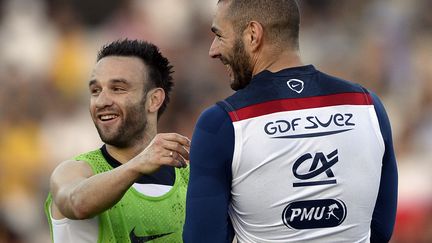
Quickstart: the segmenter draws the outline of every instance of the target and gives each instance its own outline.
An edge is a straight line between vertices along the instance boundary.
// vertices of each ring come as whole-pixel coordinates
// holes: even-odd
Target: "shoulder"
[[[202,112],[200,116],[200,119],[204,119],[206,120],[213,119],[224,120],[229,117],[227,113],[228,112],[224,110],[221,105],[217,104],[216,104],[209,107]]]
[[[384,106],[378,95],[371,91],[368,91],[373,105],[378,117],[378,118],[381,124],[383,122],[388,122],[388,117]]]
[[[54,169],[53,173],[55,173],[57,171],[61,171],[71,169],[87,169],[85,168],[91,169],[90,165],[86,161],[70,159],[71,160],[66,160],[62,162]]]
[[[381,100],[378,96],[378,95],[373,92],[368,90],[369,93],[372,99],[374,105],[376,109],[379,109],[381,111],[385,111],[384,105],[383,104]]]
[[[68,170],[75,171],[80,171],[93,175],[93,167],[91,162],[94,160],[97,160],[103,157],[101,149],[94,149],[96,150],[89,151],[78,155],[73,157],[72,159],[66,160],[62,162],[54,169],[53,174],[54,175],[58,173],[62,174],[63,173],[67,173]]]
[[[214,163],[213,160],[221,161],[225,161],[225,158],[232,156],[234,145],[234,126],[228,114],[223,108],[218,105],[214,105],[203,111],[197,122],[192,139],[191,148],[191,161],[202,161],[210,163]],[[203,165],[203,162],[199,163]]]
[[[206,131],[211,133],[218,132],[224,124],[229,123],[231,123],[231,120],[227,112],[221,107],[223,106],[217,105],[216,104],[204,110],[199,117],[195,127]]]
[[[326,92],[335,93],[346,93],[355,92],[368,94],[369,92],[368,90],[361,85],[353,81],[344,79],[319,71],[318,72],[318,79],[322,85],[325,85],[326,89],[325,88]]]
[[[71,160],[67,160],[62,162],[52,171],[51,178],[50,177],[51,184],[63,184],[63,182],[65,182],[81,178],[88,178],[94,175],[92,169],[88,163],[84,161]]]
[[[390,141],[392,140],[391,129],[390,121],[385,108],[382,102],[378,96],[374,93],[370,91],[370,96],[371,96],[375,111],[376,112],[380,127],[382,133],[384,137],[384,140]]]

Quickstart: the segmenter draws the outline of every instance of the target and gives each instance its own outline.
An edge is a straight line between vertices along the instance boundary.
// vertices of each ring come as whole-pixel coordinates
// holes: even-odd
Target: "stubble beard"
[[[96,123],[96,128],[101,139],[104,143],[120,148],[125,148],[130,147],[139,142],[143,139],[148,125],[147,118],[145,114],[145,99],[143,99],[139,102],[137,104],[126,107],[126,117],[123,117],[122,121],[118,128],[108,128],[110,129],[114,129],[117,131],[106,131],[99,127]]]
[[[230,64],[232,71],[234,80],[231,83],[231,88],[236,91],[242,89],[247,86],[250,82],[252,78],[252,69],[250,60],[250,56],[246,53],[243,42],[240,38],[237,38],[233,47],[233,52],[231,58]]]

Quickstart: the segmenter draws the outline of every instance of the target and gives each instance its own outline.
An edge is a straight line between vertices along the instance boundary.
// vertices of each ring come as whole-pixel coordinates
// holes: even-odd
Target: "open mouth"
[[[113,120],[119,117],[118,115],[114,114],[103,114],[105,115],[100,115],[98,116],[99,120],[103,121],[104,122]]]

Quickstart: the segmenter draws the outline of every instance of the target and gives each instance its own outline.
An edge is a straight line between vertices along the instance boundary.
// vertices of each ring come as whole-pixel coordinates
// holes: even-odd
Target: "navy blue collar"
[[[281,71],[274,72],[274,73],[268,70],[264,70],[257,74],[252,78],[251,83],[256,82],[260,80],[268,80],[269,78],[276,77],[284,76],[285,77],[292,76],[296,76],[314,73],[315,72],[317,71],[313,65],[306,65],[304,66],[292,67],[280,70]]]
[[[142,175],[136,182],[136,183],[143,184],[153,184],[170,185],[174,185],[175,179],[175,171],[173,167],[167,166],[162,166],[159,170],[154,173],[150,175]],[[117,168],[117,167],[122,165],[120,162],[113,157],[107,152],[106,145],[103,145],[100,149],[105,160],[110,164],[112,168]]]

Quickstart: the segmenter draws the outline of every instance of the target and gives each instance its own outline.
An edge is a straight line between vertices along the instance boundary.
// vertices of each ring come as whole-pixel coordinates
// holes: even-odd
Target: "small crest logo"
[[[287,81],[287,84],[290,89],[298,93],[301,93],[303,90],[304,86],[304,82],[302,80],[296,79],[289,79],[291,80]]]

